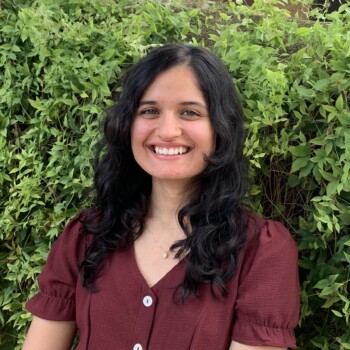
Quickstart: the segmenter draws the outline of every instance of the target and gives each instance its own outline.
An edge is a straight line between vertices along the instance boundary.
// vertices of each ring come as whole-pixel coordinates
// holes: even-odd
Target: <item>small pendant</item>
[[[167,259],[168,257],[168,252],[164,252],[162,255],[163,260],[164,259]]]

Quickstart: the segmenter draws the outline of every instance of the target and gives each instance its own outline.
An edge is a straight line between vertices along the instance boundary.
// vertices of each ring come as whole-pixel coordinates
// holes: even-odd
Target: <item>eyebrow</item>
[[[185,101],[180,103],[179,104],[179,105],[184,106],[193,105],[198,106],[207,110],[208,110],[207,106],[199,102],[195,101]],[[146,105],[156,105],[157,103],[156,101],[150,100],[139,101],[139,106]]]

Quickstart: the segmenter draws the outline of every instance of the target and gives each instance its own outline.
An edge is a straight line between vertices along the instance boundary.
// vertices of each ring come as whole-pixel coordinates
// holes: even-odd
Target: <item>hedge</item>
[[[109,0],[3,0],[0,6],[0,256],[0,349],[20,349],[30,318],[24,307],[25,301],[37,291],[37,279],[52,243],[70,217],[91,203],[92,160],[102,120],[118,89],[123,72],[150,48],[166,42],[186,42],[209,47],[221,57],[231,73],[242,99],[246,116],[247,138],[245,152],[250,164],[250,189],[246,197],[247,206],[261,214],[282,221],[288,226],[299,246],[302,307],[297,332],[299,349],[350,349],[350,300],[349,296],[350,266],[350,111],[350,5],[343,4],[337,12],[326,14],[320,9],[312,9],[305,0],[303,16],[293,15],[281,6],[284,2],[258,0],[250,7],[229,2],[194,8],[178,2]]]

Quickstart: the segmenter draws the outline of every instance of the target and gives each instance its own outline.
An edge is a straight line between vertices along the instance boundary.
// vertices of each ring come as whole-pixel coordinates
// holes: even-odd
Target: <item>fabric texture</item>
[[[296,347],[293,329],[297,324],[299,313],[299,286],[296,245],[287,229],[280,223],[262,219],[250,214],[247,241],[237,270],[232,280],[227,284],[228,296],[216,300],[212,295],[210,285],[200,285],[197,298],[192,298],[183,303],[174,301],[174,293],[184,277],[186,266],[186,259],[181,261],[150,289],[140,272],[135,260],[133,247],[125,251],[112,254],[106,261],[95,283],[98,292],[91,293],[82,288],[79,273],[79,267],[91,238],[80,234],[81,223],[77,217],[72,220],[54,244],[39,279],[40,292],[27,303],[27,309],[36,316],[49,320],[76,321],[79,332],[79,343],[76,350],[147,349],[200,350],[204,349],[227,350],[232,339],[244,344],[253,345],[284,347]]]

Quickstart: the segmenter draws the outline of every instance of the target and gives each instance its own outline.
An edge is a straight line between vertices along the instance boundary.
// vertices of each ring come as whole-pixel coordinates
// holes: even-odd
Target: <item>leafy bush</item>
[[[209,7],[205,12],[179,4],[165,5],[158,1],[66,0],[3,0],[0,10],[0,148],[0,272],[0,347],[6,349],[20,348],[30,315],[23,308],[25,302],[37,289],[36,280],[52,243],[69,218],[90,203],[89,189],[92,183],[92,157],[105,111],[112,103],[112,95],[119,90],[121,74],[150,47],[173,41],[198,43],[211,47],[223,60],[232,73],[242,98],[247,119],[247,139],[245,152],[250,162],[251,187],[246,203],[256,211],[283,221],[290,229],[299,245],[302,292],[301,321],[297,330],[299,349],[350,349],[349,296],[350,254],[350,177],[350,115],[349,111],[350,61],[350,7],[345,5],[330,15],[309,11],[304,15],[312,16],[313,21],[300,20],[281,7],[279,1],[256,1],[252,7],[228,3]]]
[[[214,47],[232,72],[240,89],[246,112],[248,137],[246,145],[246,154],[250,158],[253,183],[248,201],[256,210],[275,217],[280,217],[293,232],[299,244],[302,285],[302,302],[298,342],[301,349],[350,349],[349,297],[350,247],[349,225],[350,221],[350,177],[350,115],[349,111],[350,63],[350,6],[342,5],[339,12],[324,16],[320,14],[315,22],[299,22],[291,18],[288,12],[277,7],[266,8],[263,2],[256,2],[252,8],[230,5],[230,9],[222,17],[225,23],[218,26],[218,33],[210,36],[215,43]],[[228,13],[233,13],[236,19],[232,24]]]

